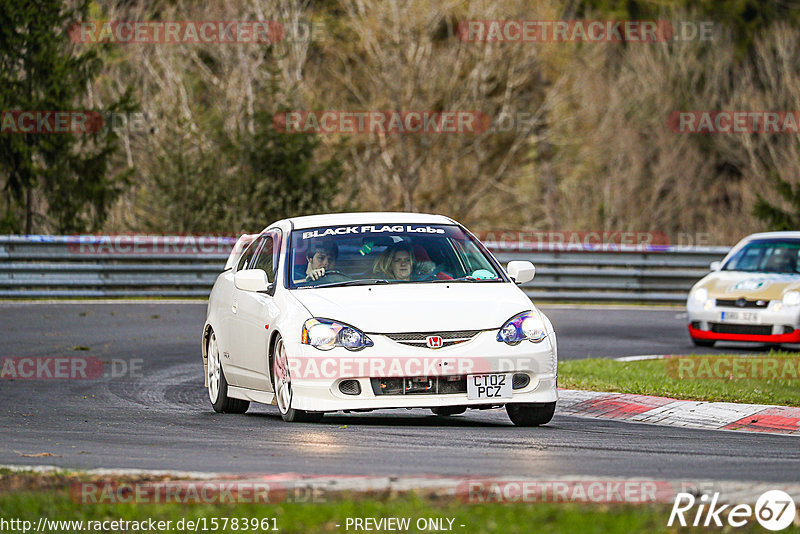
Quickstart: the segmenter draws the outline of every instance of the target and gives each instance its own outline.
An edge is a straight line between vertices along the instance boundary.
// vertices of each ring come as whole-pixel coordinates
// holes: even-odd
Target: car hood
[[[707,289],[710,297],[715,298],[736,299],[741,297],[749,299],[780,300],[785,292],[800,289],[800,275],[760,273],[752,273],[737,271],[718,271],[708,275],[697,284],[697,288],[703,287]]]
[[[292,294],[316,317],[332,319],[349,324],[367,333],[388,333],[499,329],[506,320],[519,313],[533,309],[533,305],[529,298],[513,283],[475,282],[457,283],[435,283],[401,284],[293,290]]]

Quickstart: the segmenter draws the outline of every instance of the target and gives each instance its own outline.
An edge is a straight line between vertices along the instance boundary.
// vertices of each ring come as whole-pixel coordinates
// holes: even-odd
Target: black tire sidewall
[[[517,426],[539,426],[549,423],[554,415],[556,402],[539,405],[535,405],[518,403],[506,404],[506,410],[510,420]]]
[[[218,390],[217,399],[213,404],[214,410],[220,413],[225,411],[227,407],[227,396],[228,386],[221,363],[220,361],[220,382]]]

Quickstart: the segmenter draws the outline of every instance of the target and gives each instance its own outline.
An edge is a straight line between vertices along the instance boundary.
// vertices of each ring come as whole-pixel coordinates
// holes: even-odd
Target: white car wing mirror
[[[234,283],[237,289],[254,292],[269,291],[270,285],[268,281],[266,272],[261,269],[247,269],[236,272],[234,275]]]
[[[710,263],[710,270],[713,271],[719,271],[721,267],[721,262],[719,261],[714,261]]]
[[[522,284],[530,281],[534,278],[535,272],[535,266],[529,261],[510,261],[507,266],[507,272],[510,278],[517,284]]]

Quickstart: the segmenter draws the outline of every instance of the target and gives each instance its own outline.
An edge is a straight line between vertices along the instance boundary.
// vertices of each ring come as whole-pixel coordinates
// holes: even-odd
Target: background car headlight
[[[783,295],[782,303],[787,306],[795,306],[800,305],[800,292],[796,291],[789,291]]]
[[[526,339],[535,343],[541,342],[546,336],[546,326],[537,312],[529,311],[520,314],[511,318],[501,327],[496,340],[512,345],[515,345]]]
[[[707,288],[698,288],[693,292],[692,297],[695,302],[699,304],[704,304],[707,299],[709,294]]]
[[[357,351],[370,346],[374,346],[372,340],[362,332],[348,325],[334,321],[325,319],[317,319],[313,318],[306,321],[303,326],[302,333],[301,342],[312,346],[320,350],[330,350],[336,347],[343,347],[352,351]]]

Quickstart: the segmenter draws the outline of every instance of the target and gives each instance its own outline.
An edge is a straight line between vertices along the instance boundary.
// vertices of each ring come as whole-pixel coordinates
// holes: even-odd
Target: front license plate
[[[467,392],[469,400],[511,398],[512,396],[512,374],[508,373],[494,373],[496,374],[467,375]]]
[[[760,314],[756,312],[734,311],[723,311],[721,314],[721,322],[750,323],[760,324],[761,322]]]

